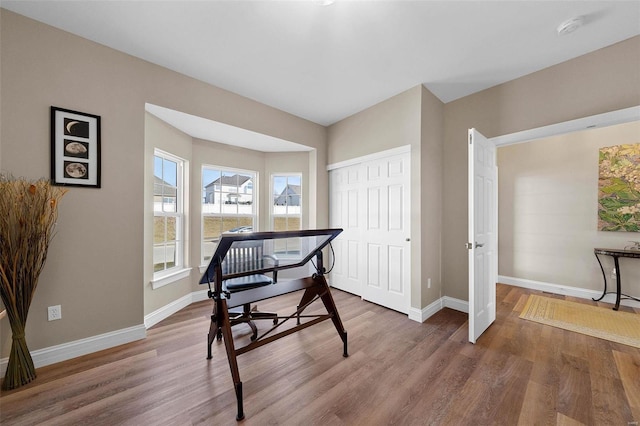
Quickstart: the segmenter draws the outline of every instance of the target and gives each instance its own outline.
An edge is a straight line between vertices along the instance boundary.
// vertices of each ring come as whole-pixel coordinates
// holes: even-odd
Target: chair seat
[[[265,275],[261,274],[255,274],[247,276],[229,279],[223,281],[223,288],[227,291],[231,293],[239,291],[247,290],[273,284],[273,280],[269,277]]]

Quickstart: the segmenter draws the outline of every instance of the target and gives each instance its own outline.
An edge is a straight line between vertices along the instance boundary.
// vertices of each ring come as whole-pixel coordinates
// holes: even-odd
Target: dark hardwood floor
[[[497,288],[497,320],[474,345],[467,342],[467,315],[446,308],[421,325],[399,314],[337,290],[333,294],[349,337],[349,358],[342,358],[342,343],[331,323],[325,322],[237,357],[244,388],[246,419],[241,423],[249,425],[283,424],[294,425],[371,425],[392,424],[415,425],[637,425],[640,420],[640,349],[610,342],[519,319],[519,314],[530,291],[499,284]],[[206,340],[212,303],[207,301],[193,304],[150,329],[147,339],[38,369],[38,379],[22,388],[0,394],[0,420],[3,425],[195,425],[235,425],[236,404],[223,344],[214,342],[213,359],[206,360]],[[296,304],[300,293],[259,303],[262,310],[283,311]],[[242,325],[233,328],[238,341],[248,341],[249,328]]]

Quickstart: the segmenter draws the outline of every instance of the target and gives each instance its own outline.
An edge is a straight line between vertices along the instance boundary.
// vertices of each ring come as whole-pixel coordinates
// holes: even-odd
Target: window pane
[[[154,216],[154,244],[163,243],[165,240],[165,218],[160,216]],[[155,249],[154,251],[154,260],[155,258]]]
[[[235,217],[229,218],[231,217],[224,217],[222,220],[222,232],[226,232],[238,227],[238,219]]]
[[[276,196],[280,195],[286,186],[287,184],[287,178],[284,176],[274,176],[273,179],[273,186],[274,196]]]
[[[301,184],[301,176],[288,176],[288,184],[300,186]]]
[[[244,232],[248,229],[253,229],[255,220],[254,195],[255,174],[251,173],[203,167],[202,176],[202,210],[203,218],[202,241],[202,256],[204,261],[209,261],[214,251],[221,233],[231,231]]]
[[[238,220],[238,226],[241,227],[251,227],[252,229],[253,223],[253,218],[251,217],[239,217]]]
[[[204,242],[202,247],[203,253],[203,258],[205,261],[209,261],[213,255],[217,246],[217,242],[210,241],[208,242]]]
[[[171,196],[165,195],[163,199],[163,211],[166,212],[177,212],[177,199],[175,196],[175,188],[173,196]],[[170,188],[165,186],[165,190]]]
[[[177,163],[168,159],[164,158],[163,161],[163,168],[162,179],[170,186],[175,188],[177,185]]]
[[[300,217],[289,217],[287,223],[287,230],[300,230],[301,228],[301,222]]]
[[[174,244],[167,244],[165,247],[165,255],[166,269],[168,269],[176,266],[176,245]]]
[[[154,272],[158,272],[165,269],[165,249],[164,245],[154,245],[153,254]]]
[[[301,206],[302,202],[301,191],[301,183],[302,179],[301,175],[294,175],[280,176],[274,175],[272,184],[273,190],[272,223],[272,228],[274,231],[295,230],[301,229]],[[289,247],[281,250],[291,252],[292,249]]]
[[[177,218],[175,217],[167,217],[166,220],[166,225],[167,223],[166,230],[167,234],[166,235],[166,241],[168,242],[177,240],[176,232]]]
[[[222,231],[222,218],[218,217],[207,216],[203,218],[203,239],[206,241],[210,241],[214,239],[218,239]]]
[[[275,217],[273,221],[274,222],[273,226],[273,230],[276,231],[283,231],[287,230],[287,218],[285,217]]]
[[[292,194],[288,196],[287,203],[287,213],[290,214],[300,214],[301,196],[297,194]]]

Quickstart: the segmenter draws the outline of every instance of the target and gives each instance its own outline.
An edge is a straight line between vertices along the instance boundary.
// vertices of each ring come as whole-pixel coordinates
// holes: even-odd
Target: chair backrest
[[[245,241],[234,243],[234,246],[229,249],[222,263],[222,268],[223,274],[230,274],[258,270],[265,267],[265,261],[264,250],[262,241]]]

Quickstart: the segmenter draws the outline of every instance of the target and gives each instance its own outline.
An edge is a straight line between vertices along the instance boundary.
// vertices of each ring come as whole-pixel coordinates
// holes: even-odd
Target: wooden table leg
[[[242,384],[240,378],[236,355],[227,306],[226,299],[221,298],[219,302],[220,311],[218,317],[221,324],[222,333],[227,355],[235,390],[237,402],[237,413],[236,420],[240,420],[244,419],[243,405]]]

